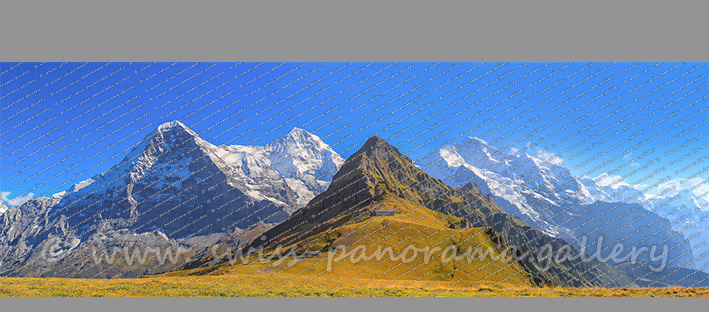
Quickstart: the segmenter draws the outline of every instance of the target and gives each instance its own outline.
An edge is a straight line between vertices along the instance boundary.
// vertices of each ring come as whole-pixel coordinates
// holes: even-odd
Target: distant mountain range
[[[690,269],[706,269],[705,245],[693,248],[707,239],[693,234],[701,233],[706,225],[705,211],[698,208],[704,203],[671,199],[673,194],[650,198],[633,189],[605,188],[589,179],[578,179],[559,163],[523,153],[509,156],[477,138],[469,138],[437,149],[414,163],[382,139],[373,137],[346,161],[318,137],[298,128],[265,146],[213,145],[178,121],[161,124],[119,163],[108,170],[52,196],[35,198],[17,207],[0,206],[0,251],[0,274],[9,276],[132,277],[174,270],[186,263],[206,266],[206,248],[214,244],[273,248],[277,244],[293,244],[316,241],[332,243],[332,230],[346,230],[358,213],[391,202],[399,202],[407,214],[415,214],[418,206],[445,219],[466,220],[472,228],[490,228],[489,238],[501,236],[500,244],[519,246],[523,252],[534,252],[546,245],[559,249],[569,245],[592,254],[600,246],[602,257],[610,253],[609,248],[621,241],[625,247],[663,245],[669,246],[668,266],[678,268],[664,283],[700,284],[705,275]],[[562,261],[552,263],[550,270],[541,270],[529,258],[512,268],[532,284],[614,287],[641,286],[659,282],[660,277],[647,269],[646,254],[639,258],[640,264]],[[96,263],[96,252],[147,247],[174,253],[181,249],[178,261],[161,261],[159,256],[152,256],[138,264],[124,261]],[[686,212],[699,209],[688,216]]]
[[[699,208],[707,204],[699,198],[691,202],[676,190],[660,196],[647,197],[641,192],[623,185],[616,187],[601,186],[591,179],[579,179],[569,172],[559,158],[532,156],[523,151],[511,155],[494,148],[479,138],[467,138],[438,149],[417,161],[415,165],[453,187],[460,187],[470,182],[477,184],[483,193],[493,194],[497,204],[506,211],[547,234],[564,239],[577,248],[581,248],[583,235],[588,238],[584,245],[593,252],[597,251],[599,237],[605,237],[601,247],[601,257],[606,256],[615,244],[621,243],[626,247],[634,246],[650,248],[655,245],[667,245],[670,250],[670,266],[707,270],[705,264],[709,262],[706,234],[702,235],[709,223],[706,217],[709,210]],[[538,154],[545,154],[543,149]]]

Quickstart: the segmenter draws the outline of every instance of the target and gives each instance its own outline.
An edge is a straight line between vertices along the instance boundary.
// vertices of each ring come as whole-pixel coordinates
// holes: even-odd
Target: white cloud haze
[[[0,192],[0,199],[1,199],[6,202],[9,206],[18,206],[23,204],[33,198],[34,194],[35,193],[29,193],[24,196],[20,196],[10,199],[7,197],[9,196],[11,192]]]

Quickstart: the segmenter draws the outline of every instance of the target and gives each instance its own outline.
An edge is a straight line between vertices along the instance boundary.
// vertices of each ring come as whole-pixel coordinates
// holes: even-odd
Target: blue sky
[[[528,154],[544,149],[561,157],[574,175],[594,177],[612,170],[612,176],[627,176],[626,181],[631,184],[664,166],[666,170],[640,182],[647,187],[670,175],[673,184],[691,177],[693,185],[708,178],[706,154],[709,140],[708,67],[703,63],[199,63],[0,63],[0,189],[4,201],[14,205],[34,196],[50,196],[115,165],[128,153],[131,147],[162,123],[178,119],[212,143],[263,145],[297,127],[318,135],[344,157],[352,155],[369,136],[377,134],[414,160],[445,142],[467,136],[478,136],[494,146],[512,152],[547,137]],[[698,195],[709,189],[706,184],[694,190]]]

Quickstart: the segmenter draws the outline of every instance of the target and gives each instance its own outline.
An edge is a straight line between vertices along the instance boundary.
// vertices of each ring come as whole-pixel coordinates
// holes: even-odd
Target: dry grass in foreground
[[[310,277],[302,279],[275,278],[265,279],[251,273],[223,276],[155,276],[133,279],[75,279],[53,278],[0,278],[0,296],[49,297],[119,297],[123,296],[138,297],[169,297],[208,296],[273,297],[277,296],[298,297],[302,296],[345,297],[427,297],[431,296],[440,297],[590,297],[692,297],[696,296],[709,297],[709,288],[685,288],[681,287],[663,288],[591,288],[517,287],[502,284],[493,286],[482,283],[474,287],[449,287],[449,282],[441,281],[400,281],[354,279],[349,281],[336,278],[323,279]]]

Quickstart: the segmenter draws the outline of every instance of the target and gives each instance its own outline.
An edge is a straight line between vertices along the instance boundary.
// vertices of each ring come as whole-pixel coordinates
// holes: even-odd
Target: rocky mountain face
[[[252,242],[249,248],[272,250],[280,246],[289,246],[351,222],[364,208],[378,205],[386,198],[393,196],[448,215],[468,219],[472,227],[488,227],[501,234],[507,244],[519,248],[520,253],[537,256],[545,248],[554,251],[565,250],[578,257],[560,257],[551,259],[542,266],[535,257],[524,257],[522,263],[526,270],[536,278],[537,283],[571,286],[595,286],[606,287],[637,286],[636,276],[629,271],[649,272],[645,263],[638,262],[631,271],[627,266],[614,266],[589,257],[582,261],[578,251],[563,239],[554,237],[532,227],[498,207],[495,195],[487,194],[474,183],[468,182],[460,188],[451,187],[417,167],[394,147],[377,137],[371,137],[364,146],[343,164],[327,191],[315,197],[306,207],[295,212],[289,219],[266,232],[261,238]],[[484,185],[487,191],[492,187]]]
[[[602,187],[590,179],[579,179],[572,175],[559,159],[547,158],[537,155],[531,156],[524,152],[513,155],[502,152],[478,138],[468,138],[441,148],[417,161],[416,165],[451,186],[460,187],[472,182],[478,185],[483,194],[492,194],[497,205],[507,212],[547,234],[564,240],[578,249],[585,248],[586,253],[593,254],[599,251],[599,259],[607,258],[617,244],[622,244],[626,253],[631,248],[668,248],[668,267],[700,268],[695,258],[698,254],[692,247],[698,243],[686,239],[690,236],[676,220],[681,215],[668,212],[673,209],[658,210],[637,190],[623,186],[616,188]],[[645,254],[640,260],[649,260],[649,254]],[[612,265],[622,261],[611,261]]]
[[[206,246],[231,236],[236,237],[255,227],[268,227],[286,220],[290,214],[327,187],[332,176],[344,160],[316,136],[296,128],[281,138],[265,146],[213,146],[179,121],[162,124],[150,134],[119,163],[106,172],[76,184],[66,191],[56,194],[50,198],[35,198],[18,207],[11,207],[0,216],[0,275],[85,277],[127,277],[170,270]],[[132,257],[137,251],[139,258]]]

